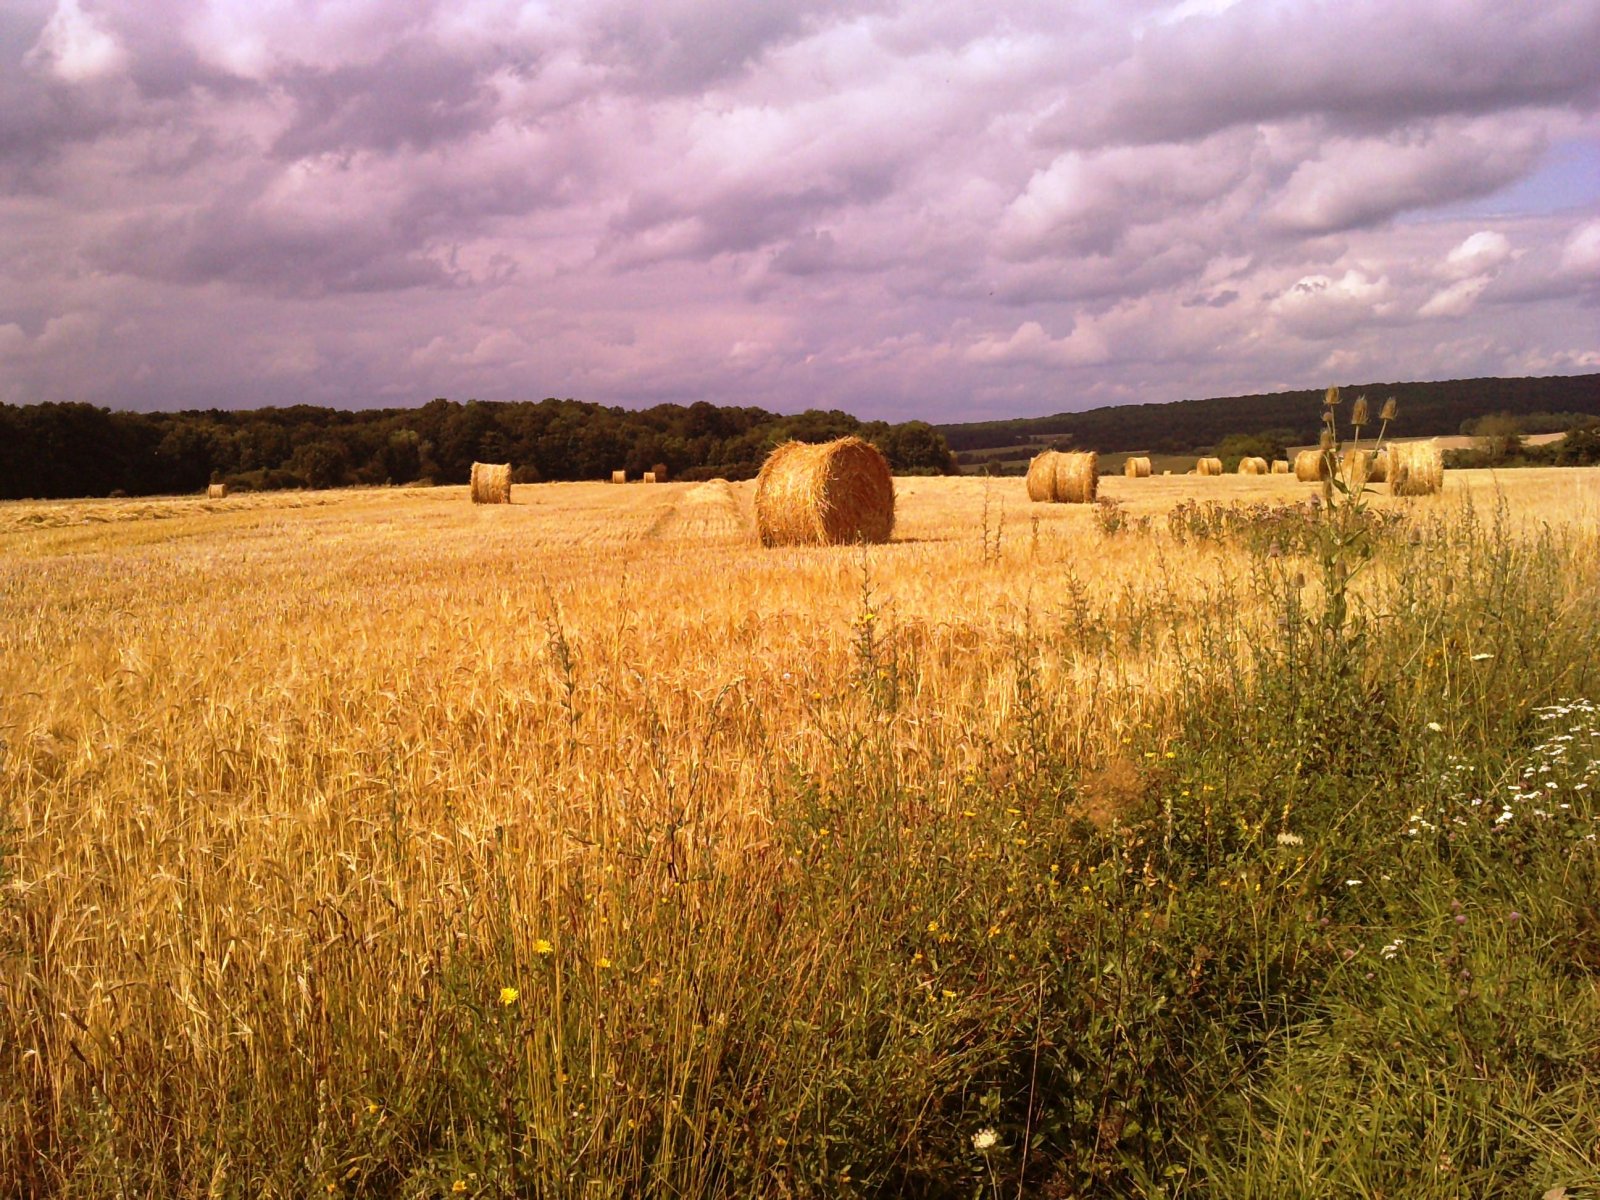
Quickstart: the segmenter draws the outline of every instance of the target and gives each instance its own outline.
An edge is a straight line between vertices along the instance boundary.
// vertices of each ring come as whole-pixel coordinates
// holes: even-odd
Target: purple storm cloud
[[[1587,0],[1519,6],[1488,0],[1219,0],[979,6],[934,0],[453,0],[0,0],[0,402],[79,400],[130,408],[416,404],[437,395],[511,400],[555,395],[633,406],[665,401],[845,408],[863,417],[959,420],[1368,380],[1600,371],[1600,4]]]

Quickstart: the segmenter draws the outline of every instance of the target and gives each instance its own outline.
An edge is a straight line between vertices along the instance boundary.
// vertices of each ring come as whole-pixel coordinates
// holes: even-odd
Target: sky
[[[785,411],[836,406],[866,418],[959,421],[1359,382],[1600,372],[1600,0],[1294,0],[973,4],[968,0],[0,0],[0,403],[74,400],[140,410],[306,403],[351,407],[558,396],[632,407],[701,400]]]

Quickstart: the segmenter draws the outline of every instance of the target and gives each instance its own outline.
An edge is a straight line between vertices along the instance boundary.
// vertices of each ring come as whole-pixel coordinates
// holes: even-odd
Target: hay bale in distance
[[[624,470],[617,470],[612,472],[610,481],[614,484],[621,484],[627,482],[627,472]]]
[[[1221,476],[1223,472],[1221,459],[1216,457],[1205,457],[1197,459],[1195,474],[1202,476]]]
[[[1097,451],[1058,453],[1054,466],[1055,489],[1053,498],[1056,502],[1069,503],[1092,503],[1096,499],[1099,475]]]
[[[652,471],[646,471],[642,477],[642,482],[648,484],[653,484],[657,482],[656,474]]]
[[[1284,459],[1276,459],[1271,464],[1271,474],[1290,474],[1292,469],[1288,460]]]
[[[208,499],[218,499],[225,498],[229,492],[228,485],[224,483],[212,483],[208,485],[207,494]]]
[[[758,537],[763,546],[798,545],[829,545],[889,541],[894,521],[894,484],[887,461],[877,447],[855,436],[820,444],[786,442],[771,452],[756,479],[755,512]]]
[[[499,503],[509,504],[511,500],[511,464],[492,464],[473,462],[470,483],[471,499],[474,504]]]
[[[1294,474],[1299,482],[1316,482],[1322,479],[1326,471],[1326,465],[1323,452],[1319,449],[1298,451],[1294,460]]]
[[[1124,473],[1126,477],[1135,478],[1148,478],[1152,472],[1151,463],[1148,457],[1141,456],[1139,457],[1129,457],[1124,463]]]
[[[1438,493],[1442,489],[1443,465],[1442,453],[1436,441],[1391,443],[1388,449],[1388,481],[1391,495],[1399,496],[1418,496]]]
[[[1243,475],[1268,475],[1269,469],[1266,459],[1258,456],[1248,456],[1241,458],[1236,473]]]
[[[1370,478],[1371,466],[1374,455],[1372,450],[1351,449],[1344,452],[1340,465],[1340,477],[1347,487],[1354,489],[1364,488]]]
[[[1026,490],[1030,502],[1049,502],[1054,500],[1055,484],[1055,462],[1061,455],[1055,450],[1046,450],[1033,458],[1030,462],[1026,477]]]

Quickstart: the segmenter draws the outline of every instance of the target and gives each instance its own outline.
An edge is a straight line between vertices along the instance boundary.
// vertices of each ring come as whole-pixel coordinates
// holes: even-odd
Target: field
[[[1028,505],[1018,479],[898,479],[895,540],[872,548],[760,550],[750,532],[751,484],[519,485],[512,506],[471,506],[464,487],[0,504],[0,1195],[730,1196],[1515,1196],[1600,1187],[1600,882],[1594,786],[1600,786],[1600,471],[1447,472],[1445,495],[1312,512],[1292,477],[1103,479],[1108,506]]]

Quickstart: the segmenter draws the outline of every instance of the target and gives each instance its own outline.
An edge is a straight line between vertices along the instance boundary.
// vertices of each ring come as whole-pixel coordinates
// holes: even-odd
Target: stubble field
[[[1026,504],[1020,480],[898,479],[895,541],[871,548],[760,550],[750,532],[750,484],[525,485],[510,506],[471,506],[462,487],[0,505],[0,1174],[6,1195],[1122,1195],[1521,1194],[1600,1183],[1600,917],[1595,900],[1596,652],[1600,471],[1449,472],[1444,496],[1402,502],[1379,493],[1339,534],[1301,503],[1318,490],[1283,477],[1104,479],[1115,508]]]

